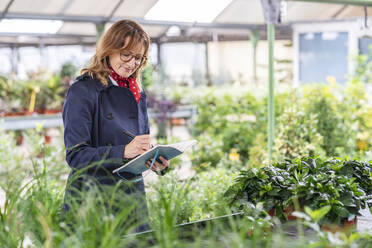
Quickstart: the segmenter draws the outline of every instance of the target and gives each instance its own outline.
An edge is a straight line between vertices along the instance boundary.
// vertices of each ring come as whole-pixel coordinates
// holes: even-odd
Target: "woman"
[[[129,20],[121,20],[112,25],[99,41],[96,48],[96,52],[88,66],[82,70],[81,74],[68,90],[63,109],[64,137],[66,152],[66,160],[71,169],[65,194],[65,202],[64,209],[69,211],[71,203],[76,201],[81,192],[89,192],[95,186],[101,189],[107,186],[118,186],[127,195],[137,201],[136,213],[137,217],[137,231],[143,231],[149,228],[146,220],[147,216],[147,210],[144,185],[142,175],[125,175],[126,181],[111,172],[127,161],[145,152],[151,148],[149,133],[149,126],[146,102],[146,93],[141,89],[140,80],[140,72],[146,63],[150,41],[149,37],[137,23]],[[158,172],[165,169],[170,163],[160,156],[161,163],[155,161],[151,169]],[[134,183],[129,181],[131,177],[141,178]],[[118,211],[125,205],[115,208],[114,213]],[[134,138],[130,137],[128,133],[135,134]],[[149,160],[147,165],[152,164]],[[80,197],[78,203],[82,202]]]

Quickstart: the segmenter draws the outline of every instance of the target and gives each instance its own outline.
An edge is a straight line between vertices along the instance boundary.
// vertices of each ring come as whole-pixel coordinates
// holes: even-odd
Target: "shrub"
[[[247,202],[255,204],[262,202],[266,211],[275,210],[276,215],[280,218],[286,220],[288,212],[286,210],[298,200],[301,208],[306,206],[312,209],[318,209],[324,206],[329,205],[331,209],[327,214],[322,222],[330,222],[340,224],[351,215],[360,215],[360,209],[372,206],[370,199],[370,195],[372,192],[372,164],[350,160],[333,159],[331,160],[323,160],[319,158],[297,158],[297,159],[274,163],[271,165],[257,169],[255,168],[241,171],[234,184],[227,190],[226,194],[231,200],[231,204],[238,202],[242,204]]]

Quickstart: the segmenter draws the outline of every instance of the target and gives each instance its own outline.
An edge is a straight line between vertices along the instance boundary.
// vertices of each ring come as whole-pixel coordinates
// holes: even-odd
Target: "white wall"
[[[210,72],[215,77],[221,74],[221,77],[231,77],[232,80],[242,83],[248,83],[252,82],[253,76],[253,49],[251,41],[231,41],[229,42],[212,42],[208,43],[209,61],[208,59]],[[264,83],[267,82],[268,76],[268,42],[263,40],[258,42],[257,51],[257,75],[260,83]],[[275,59],[284,60],[292,60],[292,52],[291,41],[275,41],[274,50],[274,55]],[[286,67],[290,70],[291,64],[286,65],[275,63],[275,69]],[[285,75],[276,75],[276,79],[278,80]],[[229,76],[223,76],[223,74],[227,75]]]

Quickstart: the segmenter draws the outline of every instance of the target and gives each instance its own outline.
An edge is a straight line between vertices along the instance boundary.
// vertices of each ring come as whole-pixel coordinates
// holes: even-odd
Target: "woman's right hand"
[[[151,148],[150,139],[150,135],[148,134],[144,135],[135,136],[135,137],[130,143],[125,146],[123,158],[133,158],[145,152]]]

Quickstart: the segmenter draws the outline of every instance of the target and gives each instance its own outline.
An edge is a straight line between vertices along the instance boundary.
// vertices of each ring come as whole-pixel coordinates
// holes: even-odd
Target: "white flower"
[[[21,247],[27,248],[28,247],[32,247],[32,242],[30,238],[28,238],[30,237],[26,235],[24,239],[22,244],[24,245]]]

